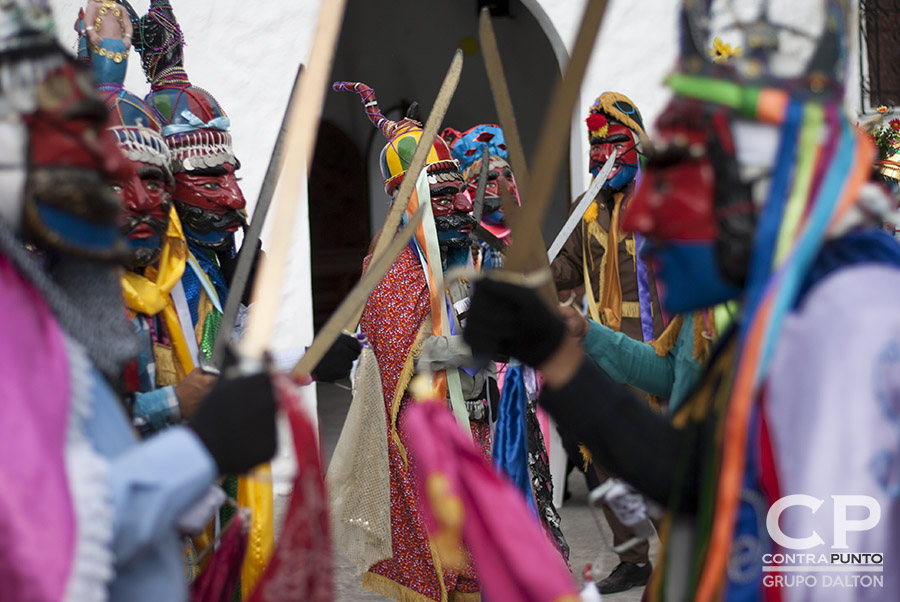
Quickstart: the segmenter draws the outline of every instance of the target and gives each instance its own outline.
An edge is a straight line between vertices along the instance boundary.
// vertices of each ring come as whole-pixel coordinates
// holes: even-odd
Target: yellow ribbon
[[[126,305],[130,310],[150,316],[154,316],[162,312],[172,345],[186,375],[194,368],[194,360],[190,352],[179,321],[170,293],[183,276],[187,257],[187,246],[181,224],[173,207],[170,211],[169,222],[157,268],[148,267],[143,275],[132,271],[127,271],[122,279],[123,292]]]
[[[599,302],[601,316],[603,323],[615,331],[620,331],[622,316],[622,294],[619,267],[618,245],[620,240],[619,235],[619,218],[624,195],[617,192],[614,196],[614,205],[608,235],[608,247],[607,252],[608,256],[605,273],[599,276],[604,279],[603,290]]]
[[[253,474],[239,477],[237,501],[238,505],[252,510],[247,552],[241,569],[241,587],[243,600],[249,599],[266,569],[274,549],[274,503],[271,465],[267,463],[255,469]]]

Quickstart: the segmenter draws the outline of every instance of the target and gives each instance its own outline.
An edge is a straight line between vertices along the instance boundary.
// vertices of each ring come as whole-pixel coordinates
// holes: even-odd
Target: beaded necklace
[[[162,77],[175,71],[181,65],[175,65],[168,67],[161,72],[157,73],[158,65],[168,51],[174,47],[184,45],[184,36],[179,24],[173,19],[169,19],[163,9],[171,9],[171,5],[167,3],[161,3],[150,8],[148,12],[148,18],[156,22],[169,34],[161,46],[157,47],[149,47],[142,31],[141,40],[142,53],[144,60],[144,70],[147,77],[147,81],[152,83],[158,81]]]

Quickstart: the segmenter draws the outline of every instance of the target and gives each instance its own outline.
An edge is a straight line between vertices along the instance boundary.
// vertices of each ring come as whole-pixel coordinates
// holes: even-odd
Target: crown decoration
[[[172,153],[173,172],[187,172],[236,162],[231,135],[228,131],[230,120],[214,97],[209,92],[189,84],[188,87],[162,87],[151,91],[147,98],[148,104],[162,125],[162,133]]]
[[[183,55],[184,37],[169,0],[152,0],[149,12],[136,24],[135,47],[142,54],[145,73],[151,83],[151,91],[145,100],[162,126],[161,130],[171,154],[173,172],[178,173],[204,169],[236,162],[231,135],[228,131],[231,122],[214,96],[207,91],[192,84],[183,68]]]
[[[382,150],[380,157],[380,166],[384,183],[385,192],[390,196],[401,183],[423,132],[422,124],[408,117],[396,122],[389,119],[382,114],[372,88],[362,82],[335,82],[332,87],[336,91],[344,91],[358,94],[365,108],[366,114],[375,127],[379,129],[387,139],[387,143]],[[462,180],[459,164],[453,157],[447,143],[440,137],[436,135],[426,160],[426,169],[431,183],[442,181]]]
[[[604,138],[608,134],[609,126],[607,118],[603,115],[599,113],[591,113],[586,120],[586,123],[588,128],[589,140],[596,138]]]
[[[183,134],[177,134],[166,138],[172,157],[173,171],[177,172],[198,170],[236,162],[231,136],[228,132],[204,129],[194,132]]]

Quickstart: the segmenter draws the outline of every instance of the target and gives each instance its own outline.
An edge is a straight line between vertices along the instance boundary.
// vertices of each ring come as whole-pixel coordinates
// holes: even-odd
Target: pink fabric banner
[[[7,259],[0,257],[0,305],[3,315],[2,344],[0,348],[0,364],[4,372],[0,382],[0,399],[3,405],[3,416],[0,420],[0,543],[0,597],[19,602],[57,602],[64,597],[72,563],[75,532],[75,522],[65,465],[65,445],[69,408],[69,368],[62,333],[40,294],[22,278]]]
[[[514,600],[522,602],[575,601],[579,599],[570,574],[553,544],[529,511],[521,494],[488,463],[443,404],[430,402],[416,404],[408,410],[408,432],[416,460],[415,466],[425,503],[424,511],[429,532],[441,553],[447,552],[460,537],[474,558],[483,595],[488,600]]]

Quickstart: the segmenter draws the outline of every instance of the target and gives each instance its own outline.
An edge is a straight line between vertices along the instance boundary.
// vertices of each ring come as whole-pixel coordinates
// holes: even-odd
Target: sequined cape
[[[373,566],[364,577],[364,587],[403,602],[415,602],[451,600],[481,600],[473,568],[467,567],[460,572],[443,569],[430,545],[424,521],[420,511],[419,489],[412,468],[407,462],[414,463],[416,458],[407,455],[406,411],[413,400],[405,392],[400,400],[397,415],[398,441],[391,436],[391,412],[398,383],[408,378],[409,369],[403,371],[422,325],[430,313],[429,292],[421,264],[411,247],[406,247],[370,296],[363,313],[360,328],[366,334],[378,361],[384,392],[386,429],[389,445],[392,544],[394,556]]]

